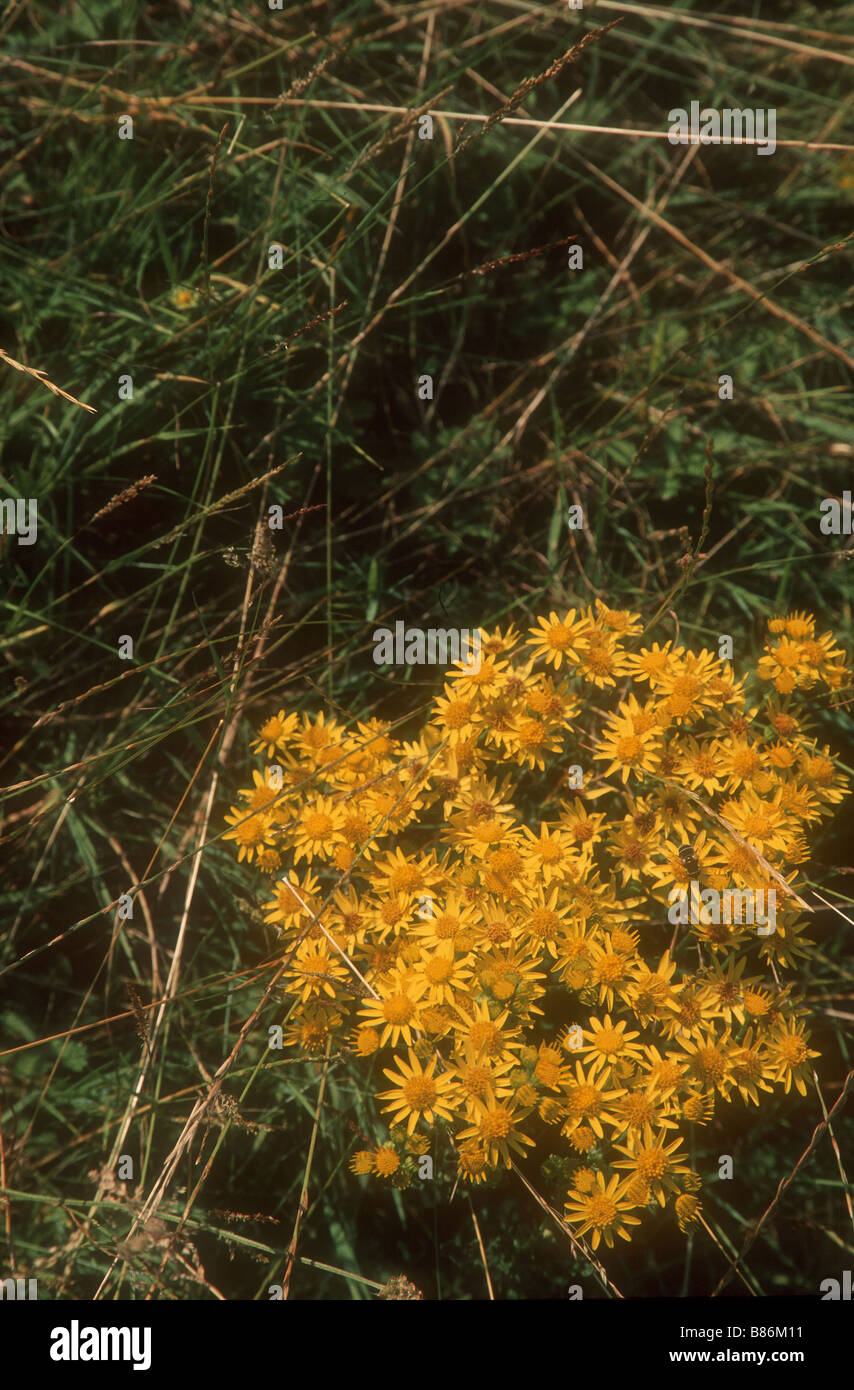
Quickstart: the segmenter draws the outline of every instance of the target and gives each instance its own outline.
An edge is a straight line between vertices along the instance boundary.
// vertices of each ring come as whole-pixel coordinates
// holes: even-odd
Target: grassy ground
[[[482,1298],[487,1290],[469,1202],[440,1181],[402,1195],[369,1187],[348,1172],[353,1127],[376,1124],[361,1073],[345,1061],[330,1072],[317,1125],[319,1064],[296,1057],[268,1066],[260,1020],[217,1089],[212,1081],[265,992],[270,952],[249,875],[222,838],[224,813],[248,778],[250,737],[275,708],[415,718],[439,688],[429,671],[390,681],[373,674],[370,633],[381,622],[459,627],[516,620],[596,597],[661,617],[652,636],[712,644],[726,632],[747,661],[768,615],[806,608],[852,649],[851,537],[821,535],[819,503],[851,486],[852,250],[854,6],[800,3],[647,6],[480,3],[218,5],[18,1],[0,21],[3,122],[0,207],[5,289],[0,332],[2,497],[38,498],[38,543],[0,537],[3,573],[4,873],[0,882],[0,1064],[4,1253],[0,1272],[36,1273],[48,1294],[262,1297],[282,1277],[306,1179],[291,1293],[302,1298],[374,1297],[373,1285],[402,1272],[428,1297]],[[854,1251],[849,1185],[827,1134],[774,1207],[745,1263],[753,1290],[813,1293]],[[708,1198],[708,1219],[726,1250],[737,1249],[800,1158],[822,1108],[814,1091],[759,1111],[733,1108],[698,1139],[708,1155],[735,1154],[737,1179]],[[519,1183],[473,1196],[497,1297],[558,1297],[586,1269]],[[850,1071],[851,922],[831,912],[817,922],[824,954],[803,986],[816,1013],[822,1094],[829,1109]],[[727,1266],[720,1251],[662,1230],[613,1254],[608,1271],[625,1294],[707,1293]],[[777,109],[777,151],[668,144],[668,111],[690,103]],[[817,844],[806,877],[836,903],[851,903],[845,809]],[[847,708],[817,715],[821,737],[850,766],[854,726]],[[274,502],[288,519],[261,554],[255,526]],[[681,566],[699,534],[710,464],[713,508],[701,553]],[[158,1217],[125,1243],[135,1210],[155,1192]],[[202,1099],[211,1100],[174,1165],[169,1156]],[[133,923],[117,921],[115,902],[138,887]],[[843,1114],[833,1136],[850,1163],[852,1120]],[[134,1182],[117,1181],[116,1157],[134,1155]],[[583,269],[568,269],[568,237],[584,249]],[[415,112],[433,113],[433,139],[421,139]],[[584,508],[585,530],[566,529],[571,504]],[[733,400],[718,399],[720,375],[733,376]],[[433,400],[418,399],[421,375],[434,377]],[[556,1200],[536,1162],[529,1179]],[[133,660],[117,656],[122,636],[133,637]]]

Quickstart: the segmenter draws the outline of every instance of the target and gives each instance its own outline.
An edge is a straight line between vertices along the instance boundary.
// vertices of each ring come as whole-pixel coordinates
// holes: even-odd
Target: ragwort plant
[[[567,1178],[566,1222],[594,1247],[630,1236],[649,1206],[669,1207],[683,1232],[700,1217],[700,1175],[686,1162],[683,1128],[708,1123],[716,1107],[738,1096],[757,1107],[777,1086],[804,1094],[813,1059],[796,972],[810,954],[796,872],[808,857],[806,834],[847,795],[846,779],[810,732],[804,697],[819,687],[837,691],[851,676],[831,633],[816,636],[814,618],[798,612],[770,621],[763,655],[743,677],[711,650],[643,643],[638,614],[596,606],[542,617],[525,640],[513,629],[480,630],[481,660],[454,664],[417,740],[401,740],[378,718],[346,728],[333,718],[279,711],[262,726],[254,748],[268,760],[227,818],[240,857],[276,881],[265,917],[282,940],[285,1044],[322,1057],[336,1047],[352,1059],[378,1062],[387,1081],[376,1097],[389,1119],[388,1134],[352,1156],[352,1172],[408,1187],[440,1138],[453,1148],[459,1179],[474,1185],[499,1176],[545,1135]],[[755,899],[780,905],[761,919],[744,906]],[[540,816],[523,814],[532,778]],[[694,913],[682,914],[690,883]]]

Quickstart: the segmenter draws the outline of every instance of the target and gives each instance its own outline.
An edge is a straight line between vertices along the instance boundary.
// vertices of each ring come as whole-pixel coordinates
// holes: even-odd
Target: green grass
[[[804,607],[852,648],[851,539],[819,533],[819,503],[851,486],[852,251],[854,8],[776,0],[772,18],[724,0],[709,21],[691,6],[469,4],[297,5],[284,9],[95,1],[66,10],[36,1],[2,19],[2,349],[97,414],[0,359],[1,496],[39,499],[38,543],[0,537],[3,574],[4,872],[0,885],[1,1230],[12,1240],[0,1272],[36,1273],[48,1294],[263,1297],[284,1272],[317,1115],[319,1065],[265,1050],[277,1003],[267,998],[214,1099],[211,1081],[268,989],[270,949],[249,875],[222,841],[223,815],[248,776],[253,729],[277,707],[416,719],[438,688],[430,673],[383,680],[370,662],[372,628],[400,617],[417,626],[525,623],[542,610],[600,597],[660,618],[650,636],[713,644],[727,633],[746,662],[768,615]],[[347,1170],[357,1128],[377,1132],[369,1084],[346,1056],[328,1072],[291,1281],[295,1297],[364,1297],[401,1272],[432,1298],[484,1298],[487,1289],[469,1203],[443,1179],[400,1195],[368,1187]],[[750,1248],[744,1274],[752,1290],[810,1293],[851,1260],[854,1232],[835,1150],[825,1135]],[[695,1142],[710,1174],[721,1152],[735,1155],[736,1180],[706,1187],[704,1212],[725,1248],[738,1250],[823,1117],[811,1093],[758,1112],[729,1107]],[[569,1282],[596,1283],[519,1183],[472,1194],[497,1298],[562,1297]],[[805,980],[828,1109],[850,1071],[851,924],[831,911],[815,919],[823,955]],[[623,1294],[708,1294],[727,1264],[707,1237],[686,1243],[663,1222],[607,1260]],[[748,148],[678,147],[631,131],[666,131],[670,107],[703,104],[777,108],[777,152],[765,159]],[[847,912],[851,865],[843,811],[817,844],[809,881]],[[821,736],[850,767],[854,728],[848,706],[816,716]],[[269,557],[250,568],[256,525],[274,503],[288,516]],[[510,100],[590,31],[620,20],[559,73]],[[714,496],[708,534],[681,590],[681,560],[699,537],[710,461]],[[135,1214],[166,1174],[156,1225],[124,1245]],[[531,1183],[559,1206],[560,1183],[539,1156],[526,1167]],[[167,1162],[195,1104],[212,1099],[174,1169]],[[444,111],[424,141],[406,111]],[[134,1156],[135,1182],[115,1182],[117,1154]],[[843,1158],[853,1138],[847,1111],[833,1125]],[[584,270],[567,270],[568,236],[584,247]],[[133,889],[133,921],[117,920],[115,902]],[[566,506],[583,506],[585,530],[567,531]],[[717,399],[720,374],[734,376],[734,400]],[[434,375],[435,399],[418,400],[421,374]],[[552,120],[622,133],[543,129]],[[117,139],[123,114],[134,115],[134,140]],[[270,244],[284,247],[282,269],[267,268]],[[116,656],[122,635],[133,637],[133,660]],[[484,123],[506,103],[514,121]]]

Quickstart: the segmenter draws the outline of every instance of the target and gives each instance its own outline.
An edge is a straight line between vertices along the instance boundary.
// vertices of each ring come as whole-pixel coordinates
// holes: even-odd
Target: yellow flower
[[[505,1057],[517,1048],[516,1037],[519,1028],[505,1027],[509,1017],[509,1011],[505,1008],[498,1010],[493,1017],[486,1001],[481,1000],[473,1004],[469,1012],[456,1004],[454,1011],[459,1021],[456,1030],[459,1036],[472,1045],[475,1054],[493,1058]]]
[[[805,1078],[811,1074],[811,1060],[819,1056],[819,1052],[809,1049],[802,1023],[780,1021],[775,1028],[768,1041],[767,1048],[768,1063],[775,1069],[775,1080],[782,1083],[787,1094],[793,1084],[801,1096],[806,1094]]]
[[[615,686],[617,680],[628,672],[628,665],[615,637],[597,628],[589,628],[581,637],[578,643],[578,671],[584,680],[600,689]]]
[[[471,974],[472,955],[468,954],[460,957],[455,956],[453,942],[446,942],[435,950],[423,950],[417,968],[417,977],[426,987],[428,1000],[431,1005],[453,1004],[457,996],[466,993]]]
[[[427,895],[420,897],[417,915],[422,920],[414,929],[414,936],[427,950],[433,950],[447,943],[468,948],[476,938],[476,913],[473,906],[466,903],[462,893],[452,892],[444,900]]]
[[[394,1150],[386,1145],[378,1149],[374,1156],[374,1170],[378,1177],[390,1177],[400,1169],[400,1158]]]
[[[591,1074],[595,1074],[605,1066],[638,1058],[642,1055],[642,1048],[632,1041],[640,1036],[637,1031],[626,1032],[627,1023],[621,1020],[615,1026],[612,1022],[610,1014],[606,1014],[604,1020],[591,1018],[589,1028],[584,1033],[591,1040],[581,1047],[580,1052],[590,1054]]]
[[[379,1045],[384,1046],[389,1042],[395,1047],[402,1039],[408,1046],[413,1042],[412,1030],[418,1028],[420,1011],[418,1002],[426,990],[426,983],[409,972],[403,973],[397,970],[380,985],[380,999],[370,1000],[359,1010],[368,1025],[380,1032]]]
[[[310,872],[301,880],[294,871],[290,869],[287,879],[282,879],[276,884],[274,900],[263,905],[267,922],[287,927],[297,923],[310,921],[316,916],[319,905],[319,883]]]
[[[668,641],[662,648],[655,642],[651,648],[642,648],[638,654],[627,654],[626,659],[627,670],[634,680],[648,681],[652,690],[656,689],[672,668],[673,662],[684,654],[684,648],[678,647],[671,652],[671,642]]]
[[[572,1181],[572,1186],[578,1193],[590,1193],[596,1185],[596,1174],[594,1170],[586,1167],[579,1167],[573,1176]]]
[[[540,656],[545,657],[546,661],[559,669],[564,658],[574,663],[578,661],[578,639],[588,626],[588,620],[577,616],[574,608],[569,610],[561,620],[556,612],[552,611],[547,618],[539,618],[537,625],[528,629],[534,636],[526,641],[533,650],[534,659]]]
[[[356,1032],[354,1040],[354,1050],[359,1057],[366,1057],[371,1055],[379,1049],[380,1043],[380,1036],[376,1029],[368,1027],[360,1027]]]
[[[678,723],[696,720],[704,710],[713,708],[717,702],[716,697],[710,687],[711,680],[720,670],[720,660],[710,651],[702,650],[697,654],[688,651],[670,663],[656,690],[657,698],[670,718]]]
[[[688,1073],[706,1091],[717,1091],[726,1099],[732,1087],[732,1074],[735,1050],[730,1036],[726,1034],[719,1038],[711,1037],[707,1034],[699,1039],[693,1036],[686,1036],[683,1031],[678,1037],[679,1044],[688,1055]]]
[[[597,743],[594,758],[610,762],[604,774],[608,777],[618,770],[624,782],[628,781],[629,775],[653,771],[657,768],[660,743],[660,735],[655,731],[651,730],[644,734],[636,733],[630,720],[617,718],[612,718],[610,729]]]
[[[650,1084],[628,1091],[613,1104],[611,1121],[615,1136],[624,1133],[643,1132],[646,1128],[654,1126],[659,1129],[673,1129],[677,1128],[675,1119],[671,1118],[673,1107],[667,1096],[661,1088],[654,1084]]]
[[[266,721],[258,731],[258,736],[250,745],[254,750],[266,753],[271,758],[278,752],[284,752],[294,730],[299,725],[299,715],[295,713],[286,716],[284,709],[280,709],[277,714]]]
[[[605,818],[604,813],[593,813],[580,798],[576,797],[571,804],[564,803],[559,823],[572,841],[582,852],[589,853],[601,837],[601,826]]]
[[[650,1126],[645,1125],[642,1136],[635,1133],[630,1136],[627,1144],[614,1144],[615,1149],[627,1157],[613,1161],[616,1169],[626,1169],[644,1184],[651,1197],[664,1206],[667,1195],[678,1190],[677,1177],[690,1173],[691,1169],[682,1162],[682,1156],[676,1153],[683,1141],[679,1136],[669,1145],[665,1144],[666,1135],[662,1129],[655,1137]]]
[[[507,1084],[506,1077],[515,1065],[512,1058],[495,1061],[478,1055],[470,1043],[464,1046],[462,1053],[457,1056],[448,1074],[453,1084],[456,1106],[469,1112],[479,1103],[485,1104],[493,1100],[506,1100],[512,1093],[512,1087]]]
[[[526,827],[522,827],[522,835],[529,842],[527,855],[525,857],[528,871],[536,874],[545,885],[553,881],[559,882],[566,878],[573,868],[578,868],[579,858],[569,834],[560,828],[550,829],[545,822],[541,822],[539,837]]]
[[[692,1224],[700,1219],[701,1208],[698,1199],[690,1193],[685,1193],[676,1198],[675,1207],[680,1232],[685,1233]]]
[[[394,1084],[392,1088],[378,1095],[379,1100],[389,1102],[383,1107],[386,1112],[393,1112],[392,1125],[400,1123],[405,1119],[407,1123],[407,1131],[410,1135],[422,1118],[431,1127],[436,1117],[449,1120],[453,1117],[445,1098],[451,1083],[445,1075],[434,1076],[438,1058],[433,1054],[426,1069],[422,1067],[411,1047],[408,1051],[408,1062],[396,1058],[398,1072],[384,1069],[384,1073]]]
[[[772,1089],[769,1083],[775,1079],[775,1063],[769,1056],[767,1048],[754,1041],[753,1031],[749,1028],[742,1038],[732,1060],[732,1078],[737,1089],[745,1101],[760,1105],[760,1091],[768,1092]]]
[[[638,1204],[627,1191],[628,1183],[617,1175],[612,1176],[607,1183],[602,1172],[597,1172],[595,1185],[590,1192],[570,1191],[566,1206],[566,1221],[576,1228],[575,1234],[582,1236],[591,1231],[591,1244],[594,1252],[603,1239],[608,1247],[613,1247],[615,1234],[626,1241],[632,1239],[628,1226],[640,1224],[640,1218],[629,1214]]]
[[[480,1184],[485,1181],[490,1165],[486,1150],[475,1143],[466,1143],[459,1146],[457,1153],[457,1161],[459,1176],[465,1181],[476,1184]]]
[[[428,894],[438,879],[433,855],[424,857],[407,855],[398,847],[377,862],[373,868],[372,877],[375,890],[388,895],[407,894]]]
[[[297,948],[294,967],[286,973],[286,977],[294,982],[289,989],[305,1002],[314,997],[325,995],[335,999],[335,985],[347,976],[346,967],[323,938],[320,942],[306,941]]]
[[[186,310],[195,306],[198,301],[198,295],[196,291],[184,286],[179,286],[174,289],[171,296],[171,302],[177,309]]]
[[[322,710],[313,721],[307,714],[302,716],[302,729],[293,742],[301,757],[313,768],[327,767],[343,759],[341,746],[343,741],[343,732],[334,719],[327,722]]]
[[[526,1146],[533,1146],[534,1141],[520,1130],[517,1123],[523,1112],[516,1109],[510,1101],[492,1098],[485,1103],[477,1104],[477,1119],[458,1135],[461,1140],[471,1140],[486,1152],[490,1164],[497,1167],[500,1162],[508,1169],[512,1162],[512,1152],[522,1156]]]
[[[522,766],[544,770],[546,758],[560,751],[562,743],[562,729],[551,725],[541,718],[524,715],[515,718],[506,735],[506,743],[509,751]]]
[[[341,838],[339,827],[340,815],[330,798],[319,796],[305,802],[290,832],[294,849],[294,859],[297,863],[300,858],[313,859],[327,859],[331,851]]]
[[[567,1116],[564,1133],[568,1135],[582,1123],[600,1139],[604,1136],[603,1121],[611,1125],[614,1121],[612,1104],[625,1094],[625,1088],[606,1089],[608,1082],[607,1074],[596,1075],[591,1067],[585,1075],[581,1062],[577,1061],[575,1065],[575,1080],[567,1085],[565,1093]]]
[[[274,836],[269,816],[261,814],[249,815],[243,810],[233,807],[224,819],[233,828],[223,834],[223,839],[234,839],[238,845],[238,862],[245,860],[250,864],[254,856],[259,855],[267,848],[273,844]]]
[[[433,724],[451,748],[468,739],[476,732],[481,720],[481,716],[475,707],[475,698],[461,696],[449,681],[445,687],[445,695],[435,701]]]
[[[779,793],[770,802],[759,797],[756,792],[747,787],[738,799],[724,802],[721,808],[721,816],[742,838],[764,855],[786,847],[786,837],[783,831],[784,814],[780,806]]]
[[[604,628],[609,629],[623,637],[637,636],[643,631],[643,620],[640,614],[624,609],[610,609],[599,597],[594,600],[595,614],[595,621]]]

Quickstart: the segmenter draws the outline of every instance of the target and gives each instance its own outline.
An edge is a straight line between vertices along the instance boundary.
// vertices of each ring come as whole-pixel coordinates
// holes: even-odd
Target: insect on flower
[[[692,845],[686,843],[679,848],[678,855],[682,867],[691,878],[696,878],[700,872],[700,864],[695,851]]]

